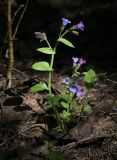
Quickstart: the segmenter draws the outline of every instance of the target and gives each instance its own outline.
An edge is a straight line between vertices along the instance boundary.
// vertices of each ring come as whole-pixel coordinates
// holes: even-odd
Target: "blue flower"
[[[80,59],[77,57],[73,57],[73,59],[72,57],[73,63],[77,63]]]
[[[62,18],[63,24],[62,22],[63,26],[65,26],[70,23],[72,22],[65,18]]]
[[[80,22],[76,25],[78,27],[76,28],[82,31],[84,31],[84,25],[82,21]]]
[[[71,79],[69,77],[65,77],[67,78],[63,79],[63,83],[68,85],[69,84],[71,83]]]
[[[77,93],[78,90],[77,86],[73,85],[68,89],[72,92],[75,93]]]

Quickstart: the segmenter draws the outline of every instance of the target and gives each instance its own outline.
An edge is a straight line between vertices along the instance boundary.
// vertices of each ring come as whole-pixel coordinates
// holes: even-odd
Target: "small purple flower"
[[[79,64],[81,64],[81,65],[86,63],[86,59],[85,61],[82,57],[81,59],[80,57]]]
[[[62,21],[63,26],[65,26],[70,23],[72,22],[68,20],[69,19],[63,18],[62,19],[63,23]]]
[[[63,83],[67,85],[69,85],[71,83],[71,79],[69,77],[65,77],[67,78],[63,79]]]
[[[82,89],[78,89],[78,91],[76,93],[77,98],[81,97],[84,93],[84,90]]]
[[[73,57],[73,59],[72,57],[73,63],[77,63],[80,59],[77,57]]]
[[[78,27],[76,28],[82,31],[84,31],[84,25],[82,21],[80,21],[76,26]]]
[[[75,93],[79,92],[78,91],[78,90],[77,86],[73,85],[68,89],[72,92]]]

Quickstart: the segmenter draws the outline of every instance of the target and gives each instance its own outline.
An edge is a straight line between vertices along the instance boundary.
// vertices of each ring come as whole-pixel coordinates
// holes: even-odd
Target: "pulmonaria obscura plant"
[[[49,64],[47,61],[45,61],[37,62],[32,65],[32,68],[39,71],[44,71],[48,72],[48,83],[41,82],[37,84],[32,87],[31,88],[32,91],[42,91],[47,90],[49,93],[50,98],[49,99],[47,103],[47,108],[53,110],[58,124],[57,128],[57,131],[67,131],[68,126],[75,114],[74,114],[77,109],[79,113],[78,113],[77,117],[81,117],[83,113],[86,113],[91,114],[92,112],[91,106],[87,103],[87,98],[89,87],[97,81],[97,77],[95,72],[91,69],[86,72],[81,73],[80,74],[79,69],[82,65],[86,63],[86,62],[87,61],[82,58],[74,57],[72,58],[73,64],[73,72],[71,78],[67,77],[63,80],[64,88],[62,92],[57,94],[53,94],[52,91],[52,74],[54,69],[53,66],[57,47],[59,43],[63,43],[69,47],[75,48],[75,46],[70,41],[63,37],[68,33],[72,33],[77,36],[79,35],[79,31],[84,31],[84,25],[82,21],[75,25],[74,25],[68,29],[66,29],[66,26],[70,24],[72,22],[65,18],[62,18],[62,23],[59,36],[53,49],[47,38],[46,33],[36,32],[35,33],[36,38],[46,42],[47,46],[46,47],[38,48],[37,51],[50,55],[51,59]],[[85,87],[80,85],[79,80],[79,76],[83,77],[83,82],[84,80]]]

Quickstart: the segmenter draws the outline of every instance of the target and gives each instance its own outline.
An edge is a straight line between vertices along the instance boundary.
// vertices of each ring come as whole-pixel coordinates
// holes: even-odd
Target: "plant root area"
[[[77,116],[69,126],[67,134],[54,132],[52,130],[56,125],[56,121],[53,113],[47,111],[45,104],[49,97],[48,92],[36,92],[38,93],[31,92],[30,87],[37,83],[41,81],[47,82],[48,77],[47,73],[34,72],[31,70],[26,71],[18,69],[13,68],[13,81],[12,88],[8,90],[4,89],[6,78],[5,80],[6,69],[4,65],[0,64],[0,160],[66,160],[117,160],[117,81],[117,74],[102,75],[102,79],[98,81],[94,87],[90,91],[88,97],[88,101],[92,107],[93,113],[79,118],[79,114],[78,111],[74,111]],[[63,87],[62,80],[66,77],[68,72],[67,73],[59,72],[55,70],[53,74],[52,83],[52,90],[54,94],[60,93]],[[46,142],[56,142],[52,148],[51,153],[56,153],[49,157],[50,151]],[[58,156],[62,155],[61,158]]]

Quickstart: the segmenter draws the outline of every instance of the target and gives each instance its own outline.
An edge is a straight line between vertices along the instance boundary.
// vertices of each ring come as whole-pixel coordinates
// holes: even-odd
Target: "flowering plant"
[[[57,129],[66,131],[67,130],[67,126],[70,121],[74,115],[74,113],[73,115],[74,109],[78,109],[80,114],[85,111],[86,112],[91,113],[92,111],[90,105],[88,105],[86,96],[87,92],[86,87],[84,87],[80,86],[78,79],[79,76],[83,75],[85,84],[92,84],[97,80],[95,72],[92,70],[90,70],[86,72],[81,73],[80,74],[79,69],[82,65],[86,63],[86,62],[87,61],[82,58],[74,57],[72,58],[73,62],[73,71],[72,76],[71,78],[67,77],[63,80],[64,88],[63,92],[55,95],[54,96],[51,89],[52,87],[52,73],[54,69],[53,67],[54,59],[56,52],[57,47],[60,42],[68,46],[69,47],[75,48],[75,46],[70,41],[65,38],[63,38],[66,34],[71,32],[72,33],[76,35],[79,35],[79,30],[84,31],[84,25],[82,21],[75,25],[74,25],[68,29],[65,29],[67,25],[71,23],[72,22],[65,18],[62,18],[62,23],[59,36],[57,40],[54,48],[52,48],[47,38],[46,33],[36,32],[35,33],[36,38],[40,39],[40,41],[46,41],[47,45],[47,47],[38,48],[37,51],[47,54],[51,56],[51,59],[50,63],[49,63],[45,61],[37,62],[32,65],[32,68],[39,71],[44,71],[48,72],[48,83],[41,82],[37,84],[32,87],[31,88],[32,91],[41,91],[45,90],[49,91],[50,98],[49,99],[47,105],[48,109],[52,109],[54,111],[56,119],[58,123],[58,125]]]

